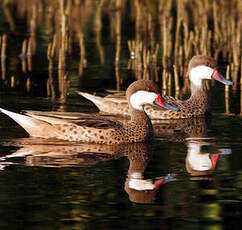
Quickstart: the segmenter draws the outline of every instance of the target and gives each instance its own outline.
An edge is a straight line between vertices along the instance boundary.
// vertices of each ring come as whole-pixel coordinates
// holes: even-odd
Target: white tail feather
[[[27,116],[16,113],[0,108],[0,111],[5,114],[12,118],[15,121],[22,126],[25,126],[36,127],[36,120]]]
[[[78,90],[78,94],[82,96],[91,101],[98,106],[98,105],[102,103],[99,103],[104,100],[102,97],[91,95],[93,94],[86,93],[79,91]]]
[[[5,114],[11,118],[16,122],[28,132],[30,136],[40,137],[47,138],[51,137],[51,132],[49,137],[46,133],[42,133],[43,129],[49,128],[51,127],[48,123],[31,117],[24,115],[16,113],[0,108],[0,111]]]

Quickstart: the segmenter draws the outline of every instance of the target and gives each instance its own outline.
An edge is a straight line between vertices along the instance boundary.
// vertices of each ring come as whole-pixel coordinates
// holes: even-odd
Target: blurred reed
[[[7,35],[5,34],[3,34],[0,38],[1,56],[1,66],[2,80],[5,80],[6,78],[6,53],[7,39]]]
[[[229,86],[227,85],[225,85],[225,113],[228,115],[230,115],[229,102]],[[231,66],[227,65],[226,72],[226,79],[229,79],[230,73],[230,67]]]
[[[56,34],[54,34],[52,41],[51,40],[48,44],[47,53],[47,58],[49,62],[49,69],[48,67],[49,76],[47,82],[47,96],[52,98],[53,102],[56,98],[56,94],[54,84],[53,72],[54,64],[53,64],[55,56],[56,44]]]
[[[161,83],[165,94],[173,94],[177,97],[182,97],[183,93],[188,93],[190,85],[187,73],[188,62],[191,57],[199,54],[212,56],[218,60],[226,61],[227,69],[226,77],[234,81],[233,92],[242,86],[241,75],[241,0],[219,0],[215,1],[203,0],[180,0],[166,1],[150,0],[144,1],[136,0],[132,1],[124,0],[102,0],[96,1],[60,0],[46,1],[24,0],[0,0],[5,17],[12,32],[16,27],[16,23],[11,6],[15,4],[18,17],[26,20],[28,27],[29,37],[23,40],[21,58],[23,72],[32,71],[31,57],[35,55],[38,44],[36,36],[41,34],[48,37],[47,57],[49,62],[49,79],[47,83],[47,94],[54,99],[59,95],[61,99],[65,101],[67,90],[68,57],[73,54],[73,44],[78,44],[80,49],[79,76],[81,76],[88,63],[87,55],[90,51],[86,48],[92,35],[96,43],[100,63],[105,64],[106,55],[110,53],[104,47],[103,29],[108,28],[111,41],[115,42],[115,53],[114,58],[117,87],[119,91],[122,80],[119,67],[123,51],[127,43],[131,59],[127,60],[128,67],[137,79],[152,79]],[[6,35],[2,35],[0,40],[1,56],[2,79],[5,79],[6,65]],[[135,33],[127,40],[122,34],[127,28],[126,20],[127,16],[131,22],[129,30]],[[55,91],[53,69],[58,68],[58,86],[59,94]],[[108,26],[103,26],[105,16],[109,21]],[[230,95],[225,86],[225,100]],[[206,86],[209,90],[210,85],[206,82]],[[227,107],[226,112],[230,113]]]

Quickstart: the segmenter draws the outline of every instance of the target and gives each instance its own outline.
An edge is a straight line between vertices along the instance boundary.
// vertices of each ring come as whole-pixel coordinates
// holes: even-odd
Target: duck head
[[[146,104],[154,104],[160,107],[171,110],[176,111],[180,110],[179,109],[170,105],[166,103],[164,99],[160,93],[158,86],[152,81],[150,80],[138,80],[134,82],[128,87],[128,88],[126,92],[126,97],[130,106],[135,109],[138,110],[143,110],[143,106]]]
[[[208,80],[214,79],[224,84],[229,85],[233,85],[233,82],[224,78],[219,72],[217,69],[217,62],[211,57],[199,55],[197,56],[195,56],[190,60],[188,68],[189,76],[191,82],[196,86],[200,88],[202,88],[202,80],[205,79],[210,79]]]

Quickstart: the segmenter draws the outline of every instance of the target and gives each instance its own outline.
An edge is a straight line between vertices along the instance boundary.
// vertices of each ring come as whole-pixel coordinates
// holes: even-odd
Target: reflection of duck
[[[149,152],[147,148],[144,148],[145,151],[137,153],[138,152],[130,152],[128,155],[129,160],[130,164],[125,184],[125,190],[129,196],[130,201],[137,203],[152,203],[155,197],[155,195],[160,186],[164,184],[175,180],[175,174],[169,174],[165,176],[151,179],[144,179],[143,173],[148,163],[149,159]]]
[[[231,154],[231,149],[220,149],[220,152],[215,154],[206,153],[202,153],[202,146],[206,145],[210,145],[208,143],[202,142],[198,140],[192,140],[188,141],[188,152],[186,158],[186,168],[188,173],[195,178],[195,177],[202,176],[210,175],[215,171],[218,160],[224,155]]]
[[[172,97],[166,96],[165,98],[167,102],[176,107],[180,109],[179,111],[165,111],[154,107],[149,105],[145,105],[145,110],[151,119],[175,119],[195,117],[200,116],[204,116],[208,111],[208,102],[207,95],[203,88],[202,79],[214,79],[228,85],[234,84],[220,75],[216,68],[217,65],[215,60],[213,58],[205,56],[194,56],[189,63],[188,69],[189,77],[191,84],[191,97],[187,100],[178,100]],[[100,111],[113,114],[129,115],[128,106],[127,102],[124,97],[122,97],[119,95],[115,97],[109,96],[104,98],[81,92],[78,93],[94,103],[98,107]]]
[[[160,186],[168,182],[175,180],[175,174],[168,174],[167,176],[151,179],[144,179],[143,173],[148,163],[150,155],[150,145],[146,143],[138,143],[115,145],[106,145],[81,143],[77,144],[69,145],[69,143],[64,141],[49,140],[38,138],[24,138],[7,141],[0,144],[11,146],[21,146],[15,153],[1,157],[0,170],[10,165],[14,164],[16,158],[18,159],[17,164],[21,164],[19,159],[24,158],[24,164],[28,166],[51,167],[85,167],[94,165],[98,163],[110,160],[117,159],[122,156],[128,156],[130,164],[125,185],[125,190],[129,195],[130,200],[137,203],[145,203],[152,202],[156,193]]]
[[[55,117],[31,114],[23,115],[15,113],[2,109],[0,111],[11,117],[13,119],[19,124],[33,137],[50,138],[54,138],[71,141],[90,142],[104,144],[116,144],[123,143],[142,142],[149,141],[152,134],[152,126],[149,118],[143,109],[143,104],[156,104],[164,108],[167,108],[173,110],[177,110],[177,109],[165,103],[160,94],[157,86],[153,81],[145,80],[138,80],[131,84],[128,88],[126,93],[129,104],[131,119],[131,121],[126,125],[117,121],[106,119],[99,117],[94,117],[90,116],[86,117],[82,117],[76,121],[64,119],[60,119]]]
[[[16,158],[21,158],[25,159],[25,164],[29,166],[64,167],[75,167],[73,166],[81,167],[90,166],[100,162],[105,161],[116,159],[122,156],[126,156],[130,154],[142,155],[142,154],[147,152],[147,144],[143,143],[131,143],[116,145],[95,144],[83,143],[73,143],[71,146],[70,143],[66,141],[45,139],[37,138],[22,138],[18,139],[14,139],[1,143],[2,145],[9,146],[19,146],[20,148],[15,152],[11,154],[4,156],[0,158],[4,166],[6,161],[14,160]]]
[[[65,141],[55,140],[36,138],[22,138],[20,139],[14,139],[1,144],[5,145],[16,146],[21,146],[18,150],[12,154],[1,157],[3,167],[6,161],[14,160],[16,158],[22,158],[25,160],[25,164],[29,166],[54,167],[81,167],[90,166],[95,164],[99,162],[106,161],[119,158],[122,154],[123,156],[125,149],[127,152],[129,148],[129,144],[115,145],[92,144],[82,143],[74,144],[70,145],[70,143]],[[135,150],[135,142],[133,147]]]
[[[155,137],[169,139],[167,140],[178,142],[183,142],[188,138],[200,138],[207,137],[207,133],[209,126],[209,119],[208,119],[204,117],[198,118],[200,117],[196,118],[185,119],[163,120],[152,120],[153,129],[154,135]]]

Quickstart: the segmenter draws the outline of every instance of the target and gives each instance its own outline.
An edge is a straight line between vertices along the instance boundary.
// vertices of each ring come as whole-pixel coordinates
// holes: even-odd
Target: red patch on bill
[[[161,95],[159,94],[157,98],[156,97],[156,101],[159,105],[164,106],[165,106],[165,104],[163,100],[162,99]]]
[[[218,71],[216,69],[213,73],[213,78],[219,80],[221,80],[221,78]]]

